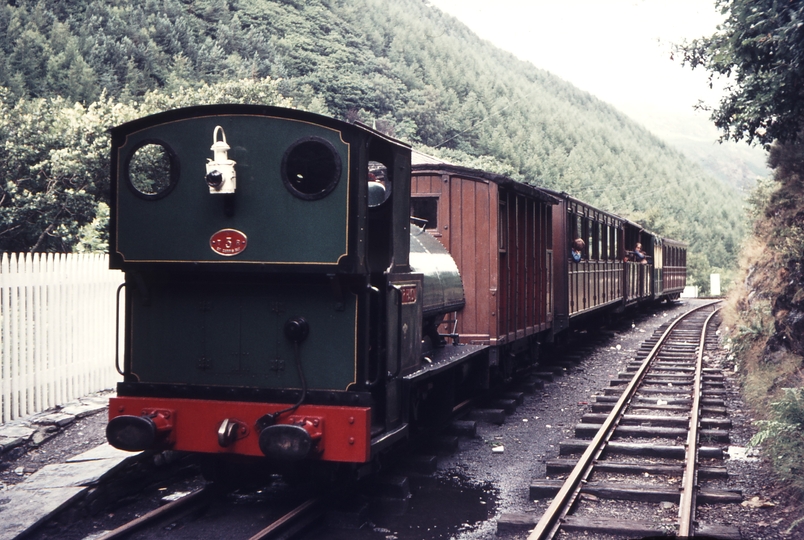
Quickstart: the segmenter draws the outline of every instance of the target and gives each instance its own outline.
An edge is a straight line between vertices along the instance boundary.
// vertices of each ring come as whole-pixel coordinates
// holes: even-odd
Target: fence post
[[[0,361],[0,379],[2,395],[2,415],[0,419],[4,423],[11,419],[11,407],[10,403],[11,389],[11,319],[11,302],[10,297],[11,287],[10,280],[12,255],[3,252],[0,261],[0,305],[2,321],[2,357]]]

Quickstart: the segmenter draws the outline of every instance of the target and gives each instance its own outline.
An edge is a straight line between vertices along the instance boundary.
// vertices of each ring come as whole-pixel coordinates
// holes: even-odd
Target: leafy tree
[[[702,67],[710,72],[710,77],[719,76],[729,77],[727,93],[712,114],[712,120],[723,132],[723,139],[741,140],[768,145],[774,141],[784,142],[796,140],[804,120],[804,2],[797,0],[716,0],[716,4],[727,17],[716,33],[709,37],[698,39],[678,47],[684,62],[694,68]]]
[[[4,251],[68,251],[76,241],[78,230],[93,215],[99,199],[104,196],[108,197],[107,171],[99,162],[99,150],[108,153],[108,144],[97,145],[98,137],[105,138],[103,125],[88,120],[87,113],[94,114],[102,105],[95,105],[91,113],[80,107],[74,109],[61,98],[47,99],[20,100],[12,105],[7,101],[7,93],[0,93],[0,233],[0,245]],[[109,120],[114,121],[114,114],[109,114]]]

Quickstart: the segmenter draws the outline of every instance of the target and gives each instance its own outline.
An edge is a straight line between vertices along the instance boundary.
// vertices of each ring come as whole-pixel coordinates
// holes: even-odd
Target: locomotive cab
[[[423,275],[410,272],[410,147],[365,127],[299,111],[260,106],[220,105],[174,110],[127,123],[112,130],[111,267],[125,271],[125,323],[118,331],[126,339],[117,396],[111,400],[108,440],[124,450],[167,449],[262,458],[264,462],[304,460],[365,463],[381,445],[405,436],[406,415],[402,405],[402,376],[420,363]]]

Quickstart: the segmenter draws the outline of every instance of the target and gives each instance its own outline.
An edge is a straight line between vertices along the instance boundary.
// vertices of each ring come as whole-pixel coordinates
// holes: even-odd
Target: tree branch
[[[52,231],[56,224],[51,223],[40,235],[35,245],[30,249],[30,253],[35,253],[38,248],[46,236]]]

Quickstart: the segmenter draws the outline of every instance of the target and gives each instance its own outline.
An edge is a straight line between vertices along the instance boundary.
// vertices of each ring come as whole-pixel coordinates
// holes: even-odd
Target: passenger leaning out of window
[[[581,261],[583,251],[585,250],[585,245],[584,241],[580,238],[576,238],[573,242],[571,248],[571,256],[573,261],[577,263]]]
[[[642,244],[638,242],[635,246],[633,253],[634,261],[643,264],[647,264],[647,256],[646,252],[642,248]]]

